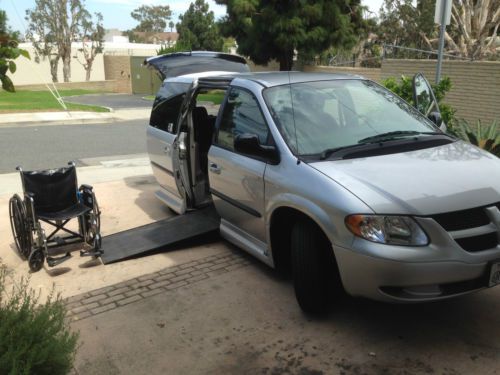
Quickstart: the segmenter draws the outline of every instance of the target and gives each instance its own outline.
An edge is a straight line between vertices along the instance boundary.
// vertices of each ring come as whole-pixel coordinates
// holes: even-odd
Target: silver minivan
[[[446,134],[432,90],[422,74],[414,78],[415,108],[375,82],[354,75],[292,72],[249,73],[243,60],[212,52],[200,57],[222,62],[210,72],[196,64],[195,53],[181,55],[185,59],[192,57],[193,70],[184,69],[183,74],[170,76],[168,65],[180,55],[168,55],[161,60],[164,80],[156,98],[147,132],[147,143],[153,170],[160,187],[157,196],[179,214],[213,205],[221,218],[220,233],[225,238],[272,267],[292,271],[297,300],[304,311],[313,312],[323,310],[332,299],[342,293],[390,302],[421,302],[448,298],[500,284],[500,158]],[[210,104],[203,100],[208,95],[220,95],[220,103]],[[231,59],[231,68],[223,65]]]

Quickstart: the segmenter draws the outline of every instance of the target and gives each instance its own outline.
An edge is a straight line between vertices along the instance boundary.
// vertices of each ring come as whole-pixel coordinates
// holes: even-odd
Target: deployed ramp
[[[215,231],[219,229],[220,219],[213,206],[170,218],[132,229],[103,237],[102,244],[103,255],[101,257],[103,263],[108,264],[133,257],[146,254],[172,244],[204,234]]]

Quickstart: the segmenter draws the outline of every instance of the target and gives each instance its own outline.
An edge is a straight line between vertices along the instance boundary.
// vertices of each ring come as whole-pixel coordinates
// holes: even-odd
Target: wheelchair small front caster
[[[32,272],[38,272],[43,266],[44,261],[45,257],[43,250],[40,248],[38,248],[33,250],[29,256],[28,261],[29,267]]]
[[[94,242],[93,247],[94,252],[98,253],[99,255],[99,256],[104,252],[101,250],[102,246],[102,238],[100,234],[96,234],[94,238]]]

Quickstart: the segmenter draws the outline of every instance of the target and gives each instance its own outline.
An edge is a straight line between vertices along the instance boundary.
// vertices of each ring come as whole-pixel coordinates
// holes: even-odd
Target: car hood
[[[446,145],[402,153],[345,160],[327,161],[310,163],[311,166],[343,186],[363,201],[376,213],[425,215],[466,209],[500,202],[500,159],[489,153],[462,141],[458,141]]]

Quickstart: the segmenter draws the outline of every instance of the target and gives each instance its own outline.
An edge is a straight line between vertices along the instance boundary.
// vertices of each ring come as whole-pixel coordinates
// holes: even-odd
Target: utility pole
[[[436,5],[434,21],[440,25],[440,30],[438,52],[438,60],[436,70],[435,84],[439,84],[441,77],[441,73],[443,53],[444,47],[444,41],[446,29],[446,25],[450,24],[451,14],[452,0],[437,0]]]

